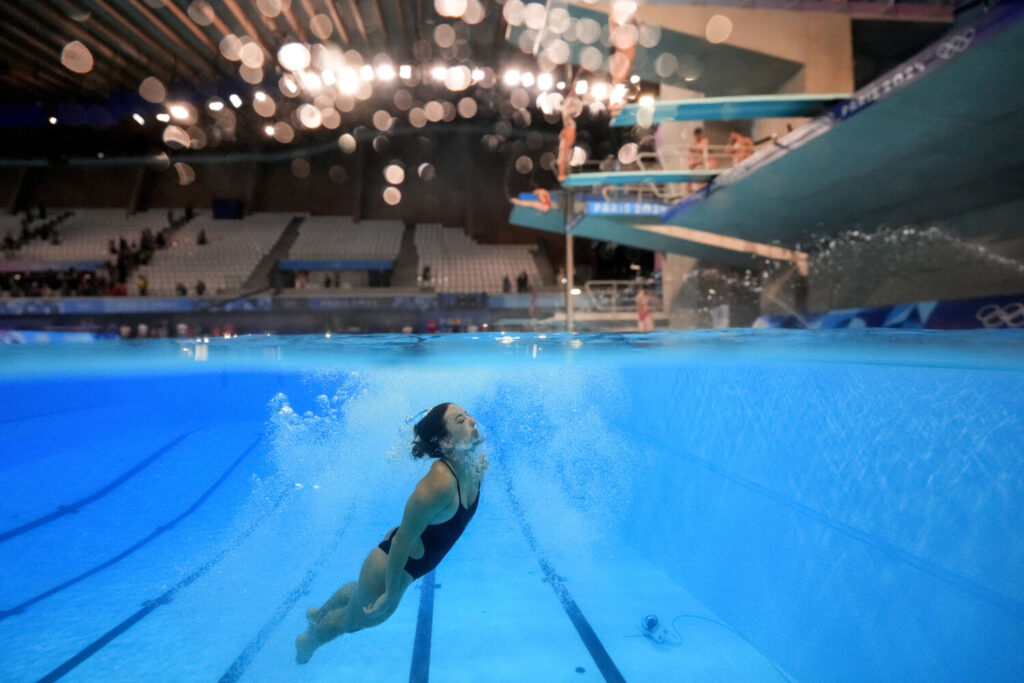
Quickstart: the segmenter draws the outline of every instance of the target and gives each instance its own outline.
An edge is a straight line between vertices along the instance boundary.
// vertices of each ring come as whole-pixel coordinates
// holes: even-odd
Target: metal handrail
[[[583,285],[583,290],[596,310],[608,312],[621,312],[636,311],[635,294],[639,286],[651,286],[655,284],[652,278],[629,280],[589,280]],[[664,307],[662,297],[656,293],[650,293],[650,310],[660,310]]]

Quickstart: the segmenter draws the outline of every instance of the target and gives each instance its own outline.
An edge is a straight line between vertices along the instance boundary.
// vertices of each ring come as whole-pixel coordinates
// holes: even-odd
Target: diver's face
[[[449,434],[448,439],[453,449],[464,449],[476,443],[480,438],[475,419],[469,416],[464,409],[457,405],[451,403],[446,410],[444,418],[445,424]]]

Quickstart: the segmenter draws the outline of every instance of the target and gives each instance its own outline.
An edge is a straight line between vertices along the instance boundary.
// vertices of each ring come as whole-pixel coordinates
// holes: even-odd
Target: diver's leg
[[[364,608],[372,604],[383,594],[385,585],[385,573],[388,559],[388,555],[375,546],[366,558],[361,569],[359,580],[350,597],[346,606],[323,613],[318,623],[311,623],[305,632],[296,639],[296,661],[301,664],[307,662],[318,647],[343,634],[355,632],[371,625],[364,612]],[[412,582],[412,577],[403,572],[401,590],[403,594]]]
[[[347,605],[354,591],[358,585],[358,581],[354,581],[345,584],[340,588],[319,608],[311,607],[307,610],[307,618],[309,622],[314,624],[319,622],[324,615],[333,610],[343,608]]]

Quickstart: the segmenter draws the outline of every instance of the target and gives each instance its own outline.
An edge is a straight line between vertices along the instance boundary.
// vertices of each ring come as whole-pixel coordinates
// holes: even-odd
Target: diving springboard
[[[570,174],[566,180],[562,182],[562,187],[589,187],[601,185],[623,186],[649,183],[658,184],[681,182],[706,182],[721,173],[722,169],[700,169],[684,170],[658,170],[607,172],[594,172]]]
[[[752,96],[700,98],[684,100],[656,101],[653,105],[627,104],[616,118],[612,120],[611,125],[620,127],[637,125],[639,116],[644,125],[651,125],[665,121],[694,121],[792,117],[813,117],[844,100],[848,99],[850,94],[827,94],[768,95]]]

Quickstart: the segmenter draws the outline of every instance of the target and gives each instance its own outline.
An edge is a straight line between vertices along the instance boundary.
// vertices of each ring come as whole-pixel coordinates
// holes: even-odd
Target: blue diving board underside
[[[796,117],[812,117],[821,114],[828,108],[850,97],[849,94],[801,94],[797,95],[772,95],[704,98],[655,102],[653,108],[653,119],[649,122],[645,119],[644,126],[668,120],[682,121],[729,120],[765,118]],[[625,106],[619,115],[611,122],[611,126],[632,126],[638,123],[638,114],[644,107],[638,104],[630,104]]]
[[[672,170],[632,171],[572,174],[562,183],[562,187],[588,187],[600,185],[609,185],[618,186],[650,183],[657,184],[677,182],[705,182],[720,174],[723,170],[694,169],[696,170]]]

